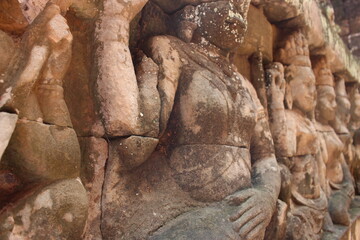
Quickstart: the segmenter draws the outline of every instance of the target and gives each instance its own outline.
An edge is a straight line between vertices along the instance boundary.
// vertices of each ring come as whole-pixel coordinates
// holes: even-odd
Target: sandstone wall
[[[359,56],[359,45],[360,19],[359,15],[360,3],[357,1],[332,1],[333,7],[334,5],[336,23],[340,24],[341,30],[340,34],[348,46],[351,52],[355,55]]]
[[[2,0],[0,4],[0,239],[242,239],[360,239],[360,87],[360,36],[359,3],[355,1],[327,0],[227,0],[223,1],[207,0]]]

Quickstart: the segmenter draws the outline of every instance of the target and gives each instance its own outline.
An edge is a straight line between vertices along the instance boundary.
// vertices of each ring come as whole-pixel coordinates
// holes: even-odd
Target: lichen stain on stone
[[[69,212],[67,213],[65,213],[63,217],[64,220],[70,223],[73,222],[73,214]]]
[[[28,230],[30,228],[31,222],[30,218],[31,216],[32,209],[30,205],[28,204],[26,204],[24,208],[20,211],[19,210],[17,217],[18,215],[21,219],[21,223],[22,227],[18,228],[21,232],[21,228],[22,229]],[[20,225],[16,222],[15,221],[15,226],[18,225]],[[16,232],[14,229],[14,234],[16,234]],[[16,229],[16,227],[13,228]]]
[[[11,95],[12,87],[8,87],[5,91],[5,92],[2,96],[1,94],[0,101],[0,107],[4,105],[7,101],[11,99],[12,93]]]
[[[53,205],[53,201],[51,197],[50,190],[46,190],[38,195],[34,202],[34,211],[40,210],[42,208],[47,208],[52,209]]]

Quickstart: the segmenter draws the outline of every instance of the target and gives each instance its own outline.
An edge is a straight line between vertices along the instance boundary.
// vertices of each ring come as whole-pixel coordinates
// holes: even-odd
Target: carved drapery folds
[[[245,239],[305,240],[328,239],[360,239],[355,230],[360,225],[360,204],[356,194],[360,192],[360,99],[357,70],[360,66],[337,39],[333,11],[328,1],[228,0],[53,0],[30,1],[5,0],[0,5],[0,239]]]

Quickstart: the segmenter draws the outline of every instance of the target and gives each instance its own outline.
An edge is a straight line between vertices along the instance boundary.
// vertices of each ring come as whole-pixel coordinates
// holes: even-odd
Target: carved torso
[[[314,199],[320,197],[320,184],[318,178],[316,156],[318,149],[319,144],[317,140],[317,133],[314,124],[308,119],[302,116],[298,113],[294,111],[288,110],[286,111],[287,123],[291,124],[295,124],[295,132],[293,132],[293,136],[290,136],[290,138],[295,140],[295,145],[293,150],[292,163],[293,165],[290,170],[292,172],[293,184],[294,190],[299,193],[305,198]],[[287,128],[294,127],[294,126],[289,125]]]
[[[168,127],[169,131],[176,131],[173,137],[173,145],[169,162],[170,166],[174,171],[174,177],[178,184],[194,198],[201,201],[209,201],[220,200],[237,190],[251,186],[251,176],[250,145],[260,107],[253,96],[248,81],[225,64],[231,65],[222,58],[207,58],[201,53],[176,39],[169,37],[172,46],[178,51],[181,58],[186,59],[183,65],[172,115]],[[205,60],[208,65],[203,65]]]
[[[326,152],[323,158],[324,162],[326,166],[326,177],[331,184],[341,183],[343,180],[343,173],[341,163],[341,155],[344,149],[344,145],[338,136],[333,129],[329,126],[325,126],[319,123],[316,124],[317,130],[321,135],[320,135],[323,139],[326,144]]]
[[[203,206],[217,202],[237,191],[251,186],[251,159],[256,155],[266,153],[270,156],[273,152],[273,146],[271,135],[267,134],[259,140],[253,141],[259,119],[265,116],[263,112],[259,111],[261,105],[251,84],[235,71],[229,72],[229,64],[222,59],[223,68],[214,62],[194,47],[175,38],[166,36],[158,36],[153,40],[156,44],[165,43],[171,45],[171,51],[177,51],[182,62],[181,73],[179,77],[174,102],[166,129],[162,136],[158,150],[141,166],[123,178],[125,191],[131,195],[131,199],[124,200],[120,212],[120,217],[124,224],[124,237],[130,231],[141,239],[167,222],[197,206]],[[142,222],[137,222],[139,218],[147,220]],[[161,151],[165,146],[166,152]]]

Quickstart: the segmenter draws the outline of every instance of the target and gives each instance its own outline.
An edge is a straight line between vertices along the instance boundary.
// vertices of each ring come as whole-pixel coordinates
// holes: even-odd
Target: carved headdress
[[[328,63],[326,56],[322,55],[318,56],[316,56],[312,57],[313,69],[316,79],[316,85],[319,86],[329,86],[333,87],[334,85],[334,78]]]
[[[279,44],[279,48],[274,57],[276,61],[280,62],[286,65],[293,65],[307,67],[311,67],[311,64],[309,56],[309,51],[307,39],[305,37],[300,31],[295,31],[286,38]]]

